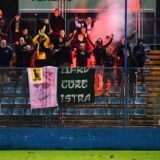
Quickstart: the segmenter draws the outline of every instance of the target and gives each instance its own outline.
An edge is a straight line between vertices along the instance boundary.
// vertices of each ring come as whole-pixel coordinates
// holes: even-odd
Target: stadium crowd
[[[123,36],[119,42],[112,47],[114,35],[106,36],[107,43],[105,44],[100,36],[94,43],[90,37],[91,30],[94,26],[94,22],[91,17],[87,17],[84,22],[80,22],[78,17],[76,15],[74,22],[70,26],[70,33],[66,37],[65,26],[65,20],[61,16],[59,9],[55,9],[54,13],[51,15],[50,19],[40,19],[36,13],[35,15],[37,24],[39,29],[38,30],[37,35],[30,35],[29,30],[26,26],[24,21],[21,19],[20,15],[15,15],[14,20],[11,25],[12,39],[12,44],[14,44],[14,48],[8,45],[8,41],[6,20],[1,9],[0,12],[0,67],[10,67],[13,57],[16,57],[15,66],[18,67],[41,67],[45,66],[66,67],[103,67],[108,68],[104,73],[103,81],[111,80],[112,85],[114,85],[116,77],[119,86],[121,85],[122,77],[122,71],[121,67],[124,67],[124,59],[125,54],[124,50],[125,46],[125,37]],[[139,39],[137,45],[132,49],[129,43],[129,39],[133,38],[135,34],[133,31],[133,35],[127,39],[127,67],[135,69],[129,70],[129,80],[130,84],[135,83],[135,72],[137,72],[137,68],[139,68],[138,70],[141,75],[141,82],[144,83],[144,79],[143,68],[145,60],[145,53],[143,45],[144,41],[141,39]],[[115,75],[113,67],[117,67]],[[104,91],[107,86],[104,86]]]

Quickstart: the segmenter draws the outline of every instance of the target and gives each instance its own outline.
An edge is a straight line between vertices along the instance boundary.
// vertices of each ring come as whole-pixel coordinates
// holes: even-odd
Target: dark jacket
[[[85,51],[77,50],[76,54],[77,52],[77,66],[80,67],[87,67],[87,61],[89,57],[90,59],[90,55],[88,51],[87,50]],[[82,52],[86,53],[83,55]]]
[[[138,45],[134,47],[133,51],[133,55],[134,55],[137,62],[137,67],[143,67],[145,62],[145,56],[144,47],[140,45]]]
[[[97,47],[95,49],[94,47],[93,53],[95,57],[96,63],[94,64],[101,66],[102,64],[103,58],[105,54],[105,52],[106,52],[104,47],[99,47],[101,48]]]
[[[135,83],[136,81],[136,75],[135,73],[137,70],[136,66],[137,68],[137,63],[135,57],[131,55],[128,57],[127,58],[127,63],[128,73],[129,79],[129,83]]]
[[[12,56],[12,49],[11,48],[7,46],[7,47],[4,48],[0,47],[0,66],[8,67],[10,64],[10,63]]]
[[[50,18],[50,24],[51,28],[53,31],[52,36],[55,37],[59,35],[60,30],[64,30],[65,28],[65,23],[64,19],[60,16],[56,17],[52,14]]]
[[[110,55],[104,54],[103,59],[103,63],[104,67],[110,67],[110,69],[106,71],[113,71],[113,68],[115,64],[115,57],[112,55]]]

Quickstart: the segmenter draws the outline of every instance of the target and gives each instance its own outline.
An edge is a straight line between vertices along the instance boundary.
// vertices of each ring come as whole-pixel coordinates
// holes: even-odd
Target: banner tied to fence
[[[53,67],[44,67],[40,68],[28,68],[29,89],[30,93],[30,101],[31,107],[32,109],[39,108],[43,108],[54,107],[58,105],[57,100],[57,68]]]
[[[95,70],[90,68],[59,68],[58,73],[58,102],[61,104],[76,104],[89,103],[93,103],[94,101],[94,78]]]

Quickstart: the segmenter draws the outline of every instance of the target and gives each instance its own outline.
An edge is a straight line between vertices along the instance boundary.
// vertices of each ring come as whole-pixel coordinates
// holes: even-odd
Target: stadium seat
[[[30,98],[28,98],[27,103],[28,105],[32,104],[30,102]]]
[[[2,97],[1,102],[2,105],[9,105],[13,104],[14,100],[12,97]]]
[[[84,108],[80,109],[80,114],[81,116],[86,115],[92,115],[92,110],[87,108]]]
[[[8,108],[1,108],[0,111],[0,116],[5,115],[11,115],[11,110]]]
[[[130,109],[129,107],[128,112],[128,116],[133,116],[134,114],[134,109]],[[121,108],[119,115],[120,114],[122,117],[123,113],[122,109]]]
[[[39,111],[39,115],[43,116],[52,115],[52,113],[51,108],[47,108],[43,109],[40,109]]]
[[[133,98],[127,97],[127,104],[130,104],[128,105],[133,104],[134,104],[134,102]]]
[[[137,86],[136,89],[136,93],[138,94],[142,93],[143,94],[148,93],[148,91],[146,87],[147,86]]]
[[[121,103],[119,98],[115,97],[111,97],[109,98],[108,99],[108,104],[120,104]]]
[[[26,98],[24,97],[16,97],[15,100],[14,104],[19,105],[24,105],[28,102],[26,102]]]
[[[95,97],[95,102],[93,103],[98,104],[106,104],[107,102],[107,101],[106,97]]]
[[[57,107],[53,109],[53,111],[52,115],[56,116],[60,115],[60,109]]]
[[[113,116],[118,116],[119,114],[119,113],[118,109],[114,108],[110,108],[108,109],[107,110],[106,115]]]
[[[145,43],[144,45],[143,43],[144,49],[145,53],[146,51],[150,51],[151,50],[150,45]]]
[[[148,72],[150,72],[150,69],[146,66],[144,66],[143,69],[143,71],[147,73]]]
[[[145,56],[145,60],[146,62],[150,61],[150,59],[148,55],[146,53]]]
[[[77,109],[75,108],[67,108],[66,115],[79,115],[79,113]]]
[[[15,92],[15,87],[12,85],[5,85],[7,86],[3,86],[2,89],[2,93],[5,94],[14,94]]]
[[[27,94],[28,92],[27,88],[26,88],[23,86],[18,86],[16,89],[16,93],[19,94]]]
[[[134,115],[137,116],[145,116],[146,114],[146,113],[145,109],[141,108],[136,108],[134,111]]]
[[[117,94],[121,92],[120,88],[118,87],[113,88],[115,89],[111,88],[108,92],[110,94]]]
[[[136,104],[147,104],[147,102],[145,98],[143,97],[136,97],[135,101],[133,102]]]
[[[106,110],[103,108],[95,108],[93,111],[93,115],[102,116],[106,114]]]
[[[26,111],[26,115],[31,116],[29,115],[33,116],[37,116],[38,115],[38,111],[39,110],[35,109],[28,108]]]
[[[12,114],[14,116],[20,116],[25,115],[24,109],[22,108],[14,108]]]

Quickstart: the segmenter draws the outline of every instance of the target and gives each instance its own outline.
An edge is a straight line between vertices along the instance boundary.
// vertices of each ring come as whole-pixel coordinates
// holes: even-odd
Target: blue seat
[[[25,112],[23,108],[14,108],[12,114],[14,116],[20,116],[25,115]]]
[[[92,115],[92,113],[93,113],[91,109],[86,108],[82,108],[81,110],[80,108],[80,115],[83,115],[81,116],[86,115]]]
[[[75,108],[67,108],[66,115],[79,115],[79,113],[77,109]]]
[[[146,51],[150,51],[151,50],[150,45],[145,43],[144,45],[143,43],[144,49],[145,53]]]
[[[110,108],[108,109],[107,110],[106,115],[113,116],[118,116],[119,114],[119,113],[118,109],[114,108]]]
[[[5,115],[11,115],[11,110],[8,108],[1,108],[0,111],[0,116]]]
[[[127,104],[134,104],[134,102],[133,98],[127,97]]]
[[[129,109],[128,111],[128,115],[131,116],[135,115],[134,114],[134,109]]]
[[[44,116],[48,115],[52,115],[52,113],[51,108],[46,108],[44,109],[40,109],[39,111],[39,115]]]
[[[14,100],[12,97],[2,97],[1,102],[2,105],[9,105],[13,104]]]
[[[32,109],[28,108],[26,111],[26,115],[31,116],[29,115],[33,116],[37,116],[38,114],[38,110],[36,109]]]
[[[30,102],[30,98],[28,98],[27,103],[28,105],[32,104]]]
[[[110,94],[117,94],[121,92],[121,89],[118,87],[113,88],[115,89],[111,88],[108,92]]]
[[[98,104],[106,104],[107,102],[107,101],[106,97],[95,97],[95,102],[93,103]]]
[[[98,115],[102,116],[106,114],[106,110],[103,108],[95,108],[93,111],[93,115]]]
[[[134,111],[134,115],[137,116],[145,116],[146,114],[146,113],[145,109],[141,108],[136,108]]]
[[[145,86],[137,86],[136,89],[136,93],[138,94],[142,93],[143,94],[148,93],[147,87]]]
[[[147,73],[148,72],[150,72],[150,69],[146,66],[144,66],[143,69],[143,71]]]
[[[148,55],[146,53],[145,56],[145,60],[146,62],[150,61],[150,59]]]
[[[16,97],[15,100],[14,104],[19,105],[24,105],[28,102],[25,101],[27,101],[25,97]]]
[[[147,102],[145,98],[143,97],[136,97],[135,101],[133,102],[136,104],[147,104]]]
[[[57,107],[53,109],[53,111],[52,115],[56,116],[60,115],[60,109]]]
[[[111,97],[109,98],[108,99],[108,104],[120,104],[121,103],[119,98],[115,97]]]
[[[23,86],[22,88],[22,86],[18,86],[16,89],[16,93],[19,94],[27,94],[28,93],[28,89]]]
[[[129,107],[128,112],[128,116],[134,116],[134,109],[130,109]],[[122,116],[123,115],[123,111],[121,109],[119,114]]]
[[[12,85],[5,85],[7,86],[3,86],[2,89],[2,93],[5,94],[14,94],[15,92],[15,87]]]

